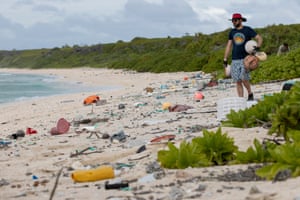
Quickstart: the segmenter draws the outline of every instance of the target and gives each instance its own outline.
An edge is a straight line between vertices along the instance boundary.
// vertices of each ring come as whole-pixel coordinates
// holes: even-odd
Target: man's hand
[[[259,52],[260,48],[261,47],[253,46],[254,50],[254,53]]]

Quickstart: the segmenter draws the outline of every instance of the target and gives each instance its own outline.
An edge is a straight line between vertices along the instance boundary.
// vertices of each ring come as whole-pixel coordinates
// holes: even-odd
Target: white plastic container
[[[245,98],[241,97],[227,97],[229,98],[224,98],[219,100],[217,103],[217,119],[218,121],[222,121],[226,120],[226,115],[232,110],[236,111],[247,108],[247,102]]]
[[[256,100],[252,100],[254,101],[247,101],[246,103],[246,107],[249,108],[253,106],[258,103]]]

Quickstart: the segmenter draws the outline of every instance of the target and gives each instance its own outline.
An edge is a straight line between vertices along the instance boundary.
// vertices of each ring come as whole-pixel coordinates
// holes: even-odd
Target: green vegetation
[[[300,134],[296,131],[300,131],[300,82],[296,82],[291,89],[287,94],[287,98],[286,99],[281,106],[279,106],[275,112],[271,114],[271,120],[272,126],[270,130],[269,131],[270,134],[276,133],[278,137],[279,136],[283,136],[286,141],[286,142],[290,142],[290,137],[289,135],[293,133],[298,134]],[[290,131],[291,133],[288,132]]]
[[[179,169],[190,167],[201,167],[215,165],[223,165],[234,159],[237,148],[234,144],[233,139],[228,137],[227,134],[222,134],[220,127],[216,132],[211,132],[203,129],[203,137],[197,137],[193,139],[191,143],[185,141],[181,143],[179,148],[169,142],[168,146],[170,150],[160,150],[158,153],[158,159],[163,167],[170,168],[181,168]]]
[[[270,151],[269,153],[270,148],[271,150],[275,148],[276,146],[277,145],[268,141],[264,141],[264,143],[260,143],[257,139],[254,139],[254,147],[249,147],[246,152],[238,151],[237,150],[236,162],[239,163],[262,163],[273,162],[274,160],[271,156]]]
[[[286,171],[290,172],[292,177],[295,177],[300,176],[300,142],[299,137],[300,131],[295,131],[298,133],[296,134],[291,134],[291,138],[293,139],[293,143],[286,143],[282,145],[276,146],[276,148],[268,150],[271,156],[274,161],[268,165],[265,166],[261,168],[256,171],[256,174],[262,177],[269,179],[274,179],[277,175],[278,174],[283,171]]]
[[[192,71],[216,72],[221,79],[223,75],[222,60],[229,30],[230,29],[208,35],[200,33],[190,36],[184,36],[180,38],[170,38],[172,37],[150,39],[137,37],[129,42],[119,41],[115,43],[103,44],[97,44],[89,46],[82,46],[74,45],[72,48],[66,45],[60,48],[28,50],[0,51],[0,67],[11,68],[31,68],[35,69],[42,68],[70,68],[87,66],[98,68],[128,69],[143,72],[147,71],[156,73],[163,72]],[[274,25],[263,28],[256,29],[258,33],[262,35],[264,42],[262,49],[269,55],[267,61],[261,62],[259,69],[253,72],[252,77],[253,83],[272,80],[285,79],[289,79],[299,77],[300,73],[300,43],[299,39],[300,25],[295,23],[294,25]],[[290,45],[291,52],[286,55],[280,56],[276,56],[278,47],[285,41]]]

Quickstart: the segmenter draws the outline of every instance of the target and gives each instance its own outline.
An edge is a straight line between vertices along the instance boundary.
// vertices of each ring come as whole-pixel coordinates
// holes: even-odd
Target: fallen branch
[[[59,181],[59,177],[60,177],[64,168],[63,166],[59,171],[56,178],[55,183],[50,196],[49,200],[52,200],[56,189]]]
[[[268,141],[274,142],[275,144],[279,145],[283,144],[278,141],[286,141],[284,139],[276,138],[278,139],[274,138],[270,139],[271,138],[263,138],[263,142],[267,140]]]
[[[262,127],[267,129],[270,128],[271,128],[272,124],[271,122],[267,122],[257,119],[256,120],[257,122],[263,125],[262,126]]]
[[[216,110],[208,110],[210,111],[206,111],[192,112],[183,112],[183,114],[197,114],[210,113],[214,113],[218,111]]]
[[[70,155],[70,157],[74,157],[82,154],[86,151],[90,149],[90,147],[88,147],[80,151]]]

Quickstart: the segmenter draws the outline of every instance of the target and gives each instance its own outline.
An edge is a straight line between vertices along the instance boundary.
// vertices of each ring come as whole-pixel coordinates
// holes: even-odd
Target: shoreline
[[[76,69],[60,69],[32,70],[4,69],[8,72],[58,75],[64,81],[78,81],[88,85],[115,84],[122,86],[121,90],[111,91],[94,91],[107,103],[94,107],[94,113],[91,113],[91,106],[84,106],[82,102],[84,98],[93,93],[80,93],[56,96],[5,105],[0,105],[1,110],[0,123],[0,137],[5,138],[19,130],[24,130],[28,127],[35,129],[38,133],[13,140],[11,145],[0,149],[1,180],[0,189],[1,196],[5,199],[48,199],[53,188],[59,170],[64,168],[54,195],[54,199],[122,199],[175,199],[175,195],[181,195],[183,199],[201,199],[205,200],[216,199],[248,200],[271,199],[282,199],[293,200],[300,195],[299,190],[300,178],[293,178],[280,182],[264,181],[228,182],[216,180],[216,176],[231,171],[238,172],[246,169],[249,165],[218,166],[203,168],[169,169],[156,168],[157,152],[162,149],[167,149],[167,143],[149,144],[151,139],[168,134],[176,135],[174,143],[178,145],[181,141],[200,136],[204,127],[214,131],[221,124],[217,121],[216,102],[222,98],[236,96],[235,87],[231,85],[225,88],[217,87],[206,88],[202,91],[205,97],[200,103],[193,99],[196,86],[182,87],[185,78],[193,76],[196,72],[183,73],[185,72],[157,74],[142,73],[120,70],[78,68]],[[105,190],[105,180],[93,182],[74,183],[70,175],[75,169],[99,166],[105,164],[116,166],[121,166],[121,173],[111,181],[129,180],[129,190]],[[234,138],[235,143],[241,150],[245,150],[252,144],[254,138],[261,140],[267,136],[267,130],[261,127],[245,129],[222,127],[222,131]],[[72,124],[68,133],[60,135],[50,135],[50,130],[60,118],[64,118]],[[278,91],[280,87],[280,83],[253,85],[254,94],[258,96]],[[162,110],[162,105],[165,101],[173,104],[184,104],[194,107],[185,112],[170,112]],[[75,126],[73,122],[79,119],[96,119],[100,121],[96,127],[89,124]],[[111,137],[121,131],[127,136],[124,142],[101,138],[106,134]],[[148,94],[144,91],[146,87],[156,88],[154,94]],[[152,178],[157,169],[162,173],[160,179]],[[94,127],[100,138],[85,129]],[[147,148],[141,153],[136,153],[137,149],[143,145]],[[167,84],[171,87],[167,90],[163,91],[158,88]],[[77,156],[70,156],[87,148],[88,151]],[[253,188],[257,188],[259,192],[251,193]],[[208,177],[200,180],[199,177]],[[176,85],[179,80],[180,84]]]

